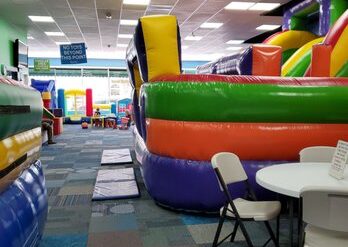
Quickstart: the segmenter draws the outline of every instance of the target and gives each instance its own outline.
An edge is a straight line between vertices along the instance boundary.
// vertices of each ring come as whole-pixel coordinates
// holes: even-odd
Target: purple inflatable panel
[[[156,202],[174,209],[189,211],[212,212],[218,211],[225,201],[225,197],[220,189],[217,179],[210,162],[206,161],[196,161],[176,159],[160,156],[145,152],[142,161],[142,168],[145,184],[149,193]],[[242,161],[245,170],[248,175],[250,184],[255,190],[258,199],[275,199],[275,194],[260,187],[255,180],[255,174],[260,169],[275,164],[283,163],[280,161]],[[234,198],[239,197],[243,197],[245,192],[245,187],[243,183],[236,183],[229,187],[230,191]]]
[[[304,1],[291,7],[284,13],[283,22],[283,29],[285,30],[289,30],[291,25],[291,20],[292,16],[307,8],[308,7],[313,4],[318,3],[320,4],[320,8],[319,12],[320,16],[318,26],[318,30],[314,31],[317,35],[322,36],[326,35],[329,29],[330,25],[330,6],[331,0],[304,0]]]
[[[135,89],[133,89],[132,101],[133,105],[133,109],[132,114],[133,112],[133,117],[135,124],[136,127],[139,133],[141,133],[140,112],[139,106],[138,97],[137,93]]]
[[[237,62],[237,70],[239,75],[252,75],[252,46],[250,46],[241,54],[239,59]]]

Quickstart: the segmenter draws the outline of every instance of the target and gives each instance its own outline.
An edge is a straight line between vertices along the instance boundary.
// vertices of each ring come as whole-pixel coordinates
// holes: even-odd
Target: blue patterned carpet
[[[146,192],[137,163],[124,166],[111,166],[112,170],[122,167],[135,167],[141,197],[136,199],[116,200],[97,202],[91,201],[96,176],[99,169],[111,169],[107,166],[100,167],[101,154],[103,149],[128,148],[132,149],[132,136],[130,131],[106,129],[92,129],[82,130],[79,125],[64,125],[64,133],[56,138],[57,144],[43,147],[42,158],[49,198],[49,213],[40,247],[81,247],[85,246],[96,247],[161,247],[174,246],[178,247],[205,246],[211,246],[218,220],[216,216],[193,215],[174,212],[163,208],[156,205]],[[247,228],[256,246],[261,246],[268,237],[263,224],[253,223],[247,223]],[[287,221],[282,218],[281,246],[287,246]],[[235,243],[227,243],[220,246],[246,246],[242,235],[238,232]],[[223,229],[223,234],[229,233],[232,229],[232,224],[226,223]]]

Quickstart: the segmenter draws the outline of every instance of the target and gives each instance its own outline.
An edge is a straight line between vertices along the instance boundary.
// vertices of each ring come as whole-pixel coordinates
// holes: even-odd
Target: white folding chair
[[[301,194],[303,213],[303,222],[307,224],[307,225],[302,232],[302,238],[304,246],[309,247],[348,247],[348,188],[338,189],[340,188],[330,188],[308,187],[302,190]]]
[[[326,146],[311,146],[313,147],[308,147],[301,150],[300,153],[300,162],[331,162],[334,155],[334,153],[336,149],[336,147]]]
[[[248,178],[237,155],[231,153],[223,152],[214,155],[211,160],[212,165],[217,176],[221,190],[223,190],[226,197],[226,202],[220,211],[220,219],[213,243],[213,247],[218,246],[227,239],[231,237],[230,241],[233,242],[238,228],[239,226],[244,236],[249,247],[253,246],[252,242],[248,234],[243,221],[263,221],[270,235],[270,237],[264,245],[265,246],[272,240],[276,246],[279,246],[279,214],[281,209],[281,205],[279,201],[257,201],[254,193],[248,182]],[[237,182],[245,182],[247,190],[247,196],[249,200],[241,198],[233,199],[228,189],[228,185]],[[224,222],[226,218],[229,218],[235,220],[233,231],[227,236],[219,242],[220,233]],[[275,236],[268,221],[275,218],[277,218],[277,231]]]

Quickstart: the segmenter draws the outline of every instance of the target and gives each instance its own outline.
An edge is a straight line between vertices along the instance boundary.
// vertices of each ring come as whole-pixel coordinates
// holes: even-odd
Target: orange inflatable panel
[[[152,153],[173,158],[195,160],[210,160],[215,153],[225,151],[236,153],[242,160],[297,160],[299,151],[305,147],[321,145],[336,146],[338,140],[343,140],[348,141],[348,124],[305,124],[299,123],[295,124],[279,123],[228,123],[206,122],[196,122],[176,121],[153,119],[147,119],[147,138],[146,143],[148,150]]]
[[[273,46],[261,44],[257,44],[259,45],[253,45],[252,48],[252,55],[253,59],[252,64],[252,73],[253,75],[264,76],[280,76],[281,72],[282,49],[280,46]]]
[[[310,73],[311,77],[326,77],[330,76],[330,69],[331,55],[332,47],[329,45],[318,44],[313,46],[312,51],[312,57],[311,68]]]

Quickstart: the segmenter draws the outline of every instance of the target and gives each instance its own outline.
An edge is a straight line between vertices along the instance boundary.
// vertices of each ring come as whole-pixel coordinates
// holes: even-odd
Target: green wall
[[[14,65],[13,54],[13,43],[16,39],[20,39],[22,41],[26,43],[27,41],[27,32],[15,26],[10,24],[4,20],[0,19],[0,66],[1,64],[13,66]]]

